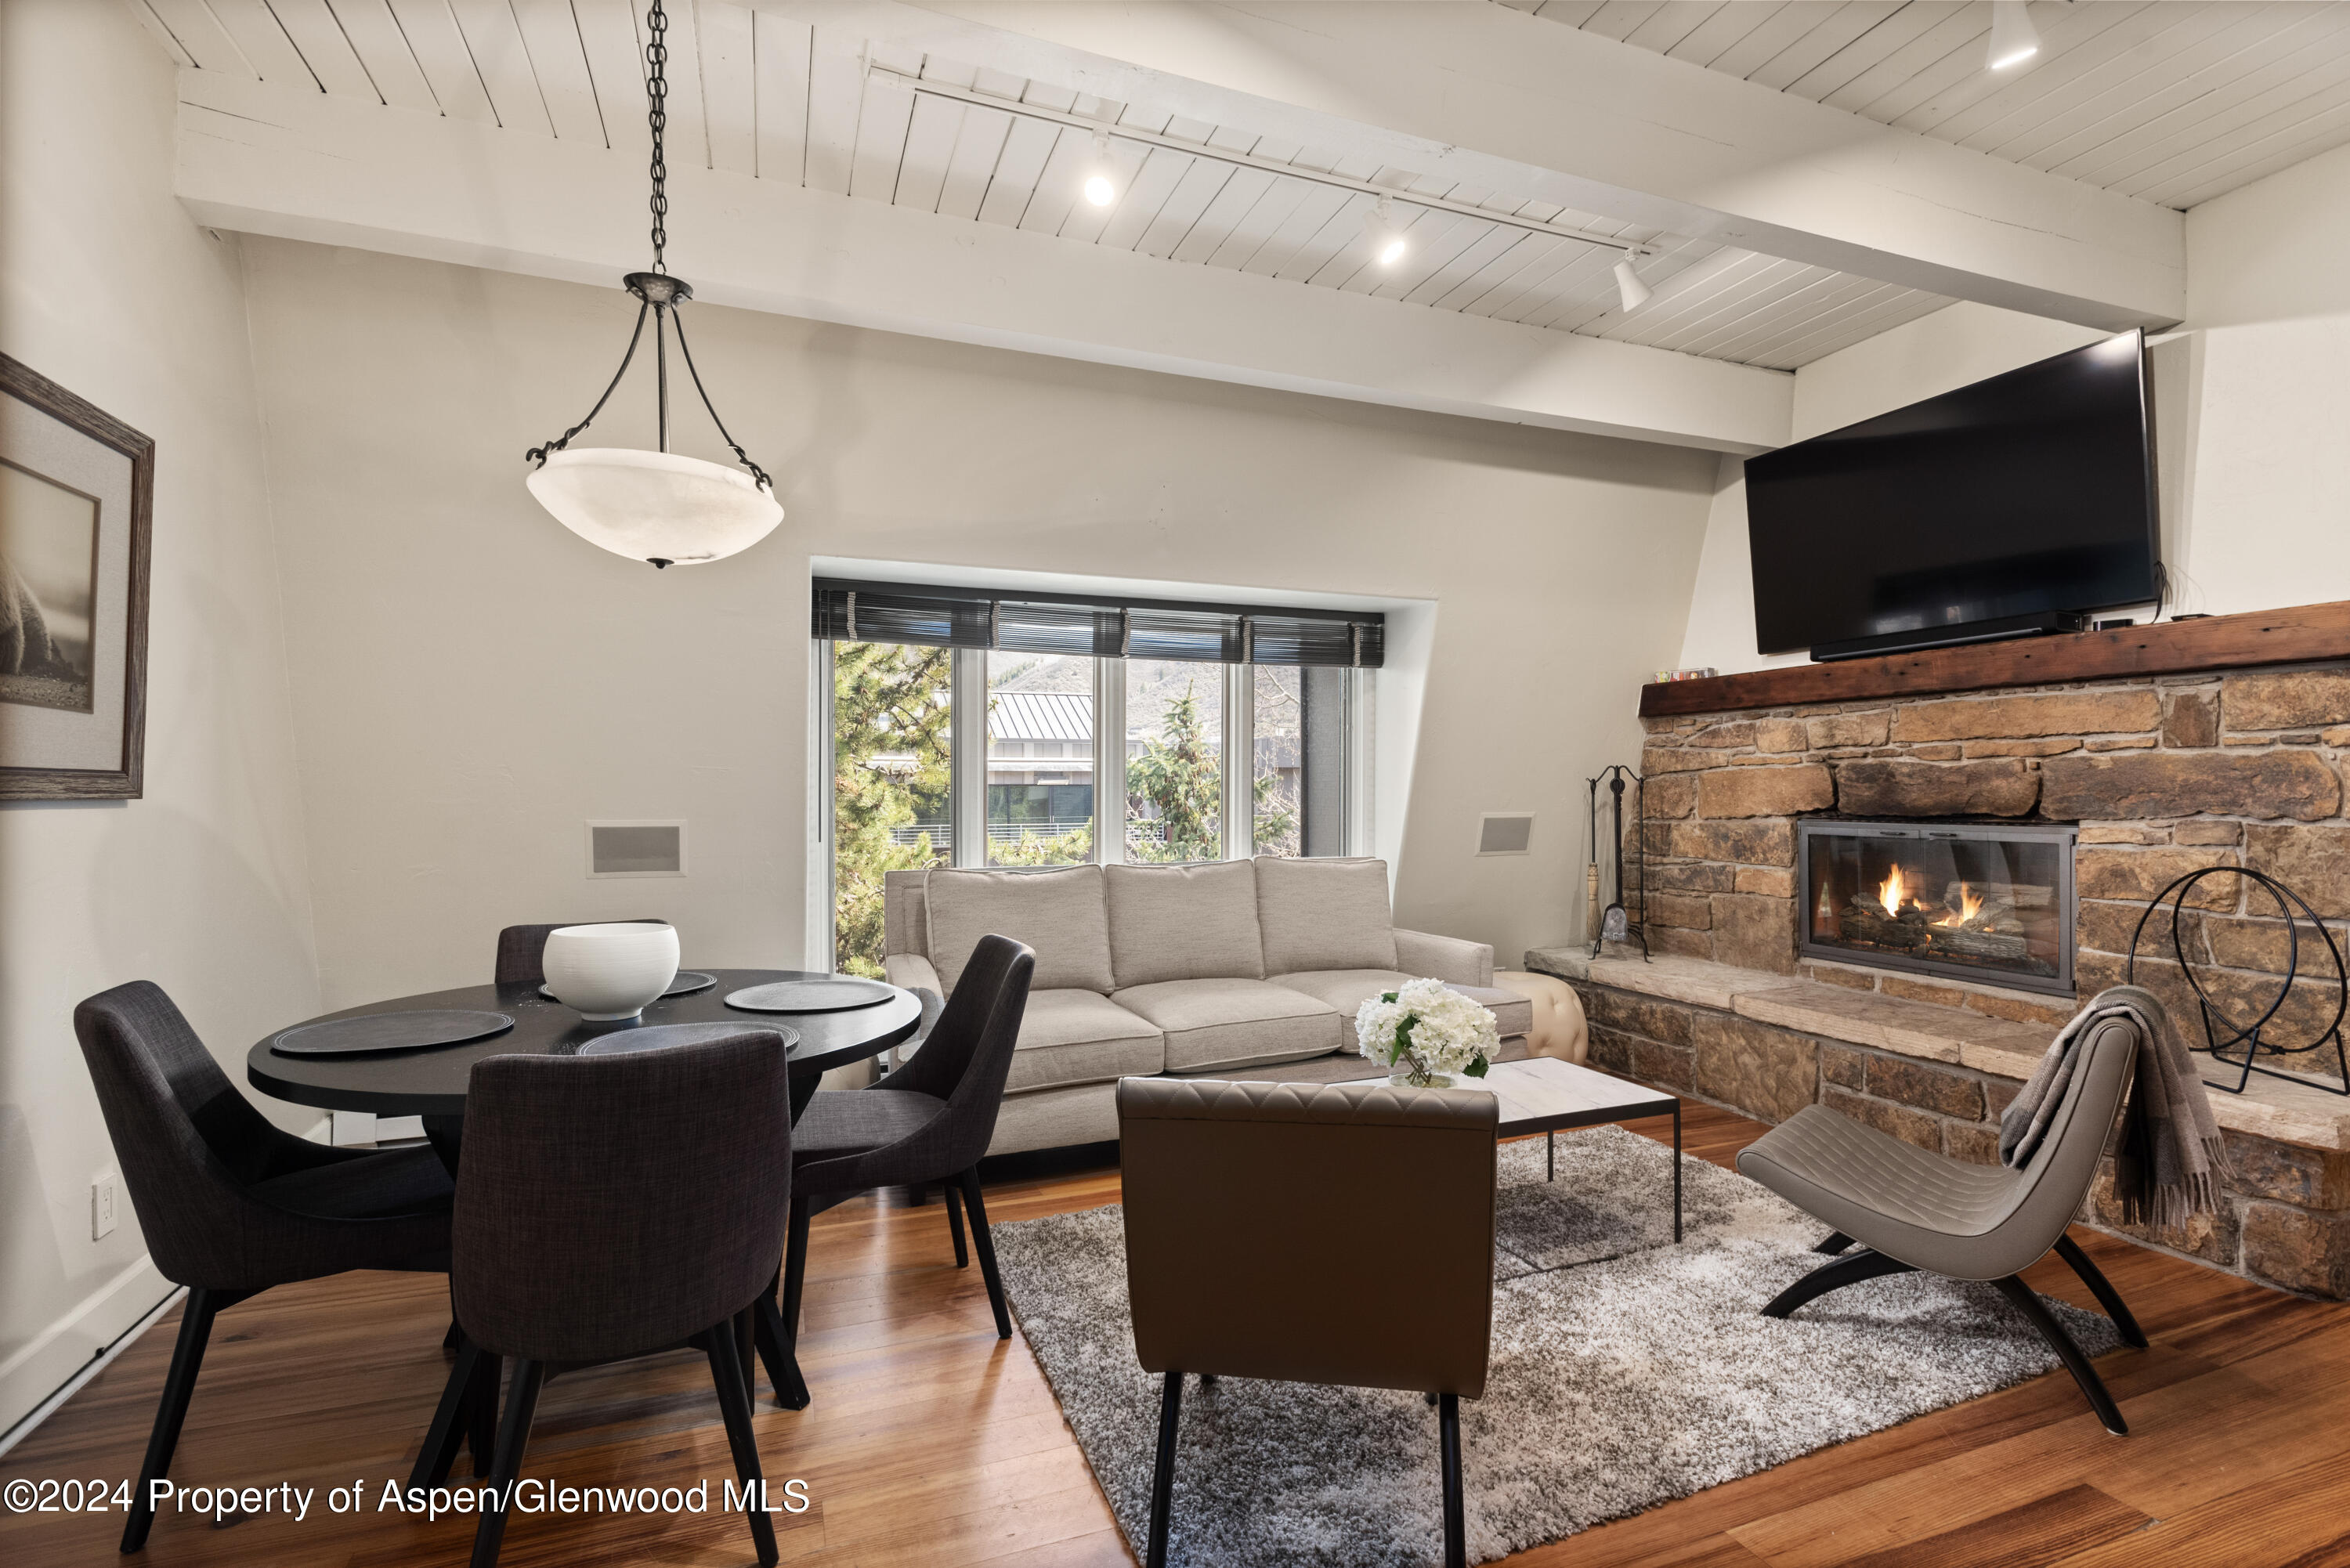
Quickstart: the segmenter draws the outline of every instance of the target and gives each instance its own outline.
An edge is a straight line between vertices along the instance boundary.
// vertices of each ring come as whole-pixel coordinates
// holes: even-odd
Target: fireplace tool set
[[[2237,1084],[2210,1084],[2231,1093],[2244,1093],[2252,1073],[2350,1096],[2350,1059],[2345,1059],[2343,1030],[2345,1010],[2350,1010],[2350,981],[2342,948],[2306,900],[2273,878],[2249,867],[2221,865],[2201,868],[2178,877],[2150,899],[2134,931],[2126,981],[2136,984],[2138,943],[2156,911],[2168,902],[2172,959],[2194,996],[2207,1038],[2201,1049],[2225,1066],[2241,1068]],[[2286,962],[2274,996],[2250,1024],[2239,1026],[2188,961],[2182,932],[2199,918],[2186,910],[2186,898],[2207,877],[2224,873],[2254,883],[2273,899],[2285,923]],[[2333,976],[2329,983],[2322,967],[2314,977],[2320,997],[2326,983],[2334,989],[2331,1020],[2303,1044],[2284,1044],[2265,1036],[2291,996],[2306,941],[2301,931],[2304,921],[2322,945]],[[2331,1044],[2340,1083],[2262,1064],[2261,1059],[2296,1056],[2321,1050]],[[2256,993],[2243,1007],[2259,1004]]]
[[[1591,932],[1592,954],[1596,959],[1606,941],[1638,940],[1645,962],[1650,956],[1643,921],[1633,921],[1626,905],[1623,802],[1628,784],[1634,794],[1636,826],[1645,833],[1644,778],[1624,764],[1612,764],[1600,774],[1587,781],[1592,857],[1586,871],[1586,929]],[[1611,899],[1602,910],[1599,904],[1602,870],[1596,850],[1600,833],[1599,788],[1604,782],[1609,791],[1614,865]],[[1633,892],[1645,918],[1645,875],[1646,846],[1635,859],[1636,883]]]

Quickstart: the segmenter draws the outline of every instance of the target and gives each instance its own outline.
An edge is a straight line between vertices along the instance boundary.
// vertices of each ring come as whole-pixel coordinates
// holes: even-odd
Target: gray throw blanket
[[[2061,1030],[2022,1091],[2001,1116],[2000,1149],[2003,1165],[2020,1167],[2038,1149],[2055,1110],[2064,1101],[2079,1062],[2082,1045],[2099,1021],[2126,1015],[2137,1023],[2139,1041],[2133,1085],[2115,1152],[2115,1188],[2125,1222],[2178,1227],[2193,1213],[2217,1211],[2215,1170],[2226,1168],[2223,1144],[2202,1082],[2159,1000],[2143,988],[2121,985],[2097,994]]]

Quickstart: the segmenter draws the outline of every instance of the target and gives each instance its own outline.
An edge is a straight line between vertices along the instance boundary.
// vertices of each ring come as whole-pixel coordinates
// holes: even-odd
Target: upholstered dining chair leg
[[[773,1283],[752,1305],[755,1315],[754,1342],[765,1367],[779,1407],[795,1410],[805,1409],[812,1400],[796,1363],[795,1349],[775,1302]]]
[[[1804,1275],[1762,1309],[1762,1315],[1783,1319],[1806,1303],[1831,1292],[1874,1278],[1912,1271],[1913,1266],[1871,1250],[1863,1250],[1840,1258]]]
[[[733,1323],[721,1324],[703,1336],[734,1465],[748,1500],[744,1510],[762,1568],[774,1568],[779,1558],[772,1518],[764,1507],[763,1477],[745,1387],[745,1374],[741,1363]]]
[[[2111,1395],[2088,1357],[2031,1288],[2017,1276],[2012,1275],[1991,1282],[2034,1328],[2063,1362],[2108,1431],[2116,1435],[2127,1435],[2126,1424]]]
[[[120,1549],[126,1553],[140,1550],[151,1528],[151,1483],[166,1474],[184,1421],[214,1318],[222,1309],[245,1298],[244,1293],[192,1287],[184,1304],[179,1332]]]
[[[494,1463],[504,1359],[484,1351],[476,1366],[471,1397],[467,1442],[473,1452],[473,1473],[478,1479],[487,1479]]]
[[[977,1252],[1000,1340],[1012,1337],[1011,1320],[993,1245],[976,1167],[962,1172],[960,1178],[972,1240]]]
[[[2108,1315],[2124,1343],[2134,1348],[2147,1348],[2149,1340],[2116,1289],[2084,1251],[2067,1234],[2058,1238],[2054,1250],[2091,1291]]]
[[[1171,1370],[1164,1375],[1159,1436],[1153,1474],[1145,1568],[1165,1568],[1170,1531],[1170,1518],[1183,1378],[1182,1373]]]
[[[1458,1395],[1448,1393],[1441,1395],[1439,1404],[1442,1493],[1442,1514],[1446,1568],[1466,1568],[1465,1527],[1465,1503],[1463,1492]]]
[[[499,1500],[498,1504],[484,1511],[478,1524],[471,1559],[472,1568],[494,1568],[499,1556],[511,1501],[511,1493],[534,1417],[536,1403],[545,1377],[545,1364],[526,1359],[516,1360],[496,1441],[495,1455],[488,1482]]]
[[[477,1392],[477,1370],[484,1353],[461,1335],[457,1346],[457,1356],[408,1480],[409,1489],[431,1489],[445,1482],[452,1468],[457,1451],[466,1437]]]
[[[964,1224],[960,1193],[955,1179],[941,1184],[945,1199],[945,1205],[957,1269],[967,1268],[969,1260],[964,1233]]]
[[[1832,1231],[1812,1250],[1816,1253],[1827,1255],[1842,1254],[1853,1245],[1853,1239],[1841,1231]]]
[[[806,1258],[812,1214],[806,1198],[796,1192],[792,1196],[784,1270],[784,1295],[781,1312],[786,1333],[785,1344],[795,1352],[805,1282]]]

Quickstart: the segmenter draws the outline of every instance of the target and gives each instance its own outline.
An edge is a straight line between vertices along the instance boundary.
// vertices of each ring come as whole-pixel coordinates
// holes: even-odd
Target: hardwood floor
[[[2100,1364],[2133,1428],[2126,1439],[2106,1435],[2062,1372],[1511,1558],[1512,1568],[1935,1568],[1956,1564],[2350,1566],[2350,1306],[2306,1302],[2084,1231],[2074,1233],[2128,1299],[2155,1343]],[[762,1402],[756,1428],[771,1486],[801,1478],[814,1506],[776,1519],[784,1561],[811,1568],[1081,1567],[1132,1562],[1044,1380],[1021,1340],[996,1341],[977,1270],[954,1270],[941,1208],[862,1199],[826,1213],[815,1224],[803,1361],[816,1403],[796,1415]],[[376,1511],[388,1479],[406,1474],[446,1372],[442,1282],[368,1273],[274,1291],[222,1315],[172,1473],[180,1484],[317,1488],[307,1521],[261,1514],[217,1529],[209,1519],[160,1513],[144,1560],[175,1564],[448,1564],[465,1560],[473,1522]],[[703,1361],[683,1354],[557,1378],[542,1397],[525,1472],[574,1486],[682,1486],[733,1474]],[[0,1463],[0,1479],[134,1476],[173,1340],[167,1318]],[[710,1514],[516,1517],[502,1558],[508,1565],[751,1563],[748,1531],[713,1501]],[[121,1515],[0,1514],[0,1559],[16,1567],[115,1562]],[[1107,1169],[990,1182],[990,1216],[1003,1222],[1116,1201],[1118,1173]],[[1686,1130],[1690,1152],[1725,1165],[1762,1126],[1692,1106]],[[2093,1304],[2061,1262],[2031,1276],[2042,1291]],[[363,1511],[328,1513],[329,1488],[364,1484]]]

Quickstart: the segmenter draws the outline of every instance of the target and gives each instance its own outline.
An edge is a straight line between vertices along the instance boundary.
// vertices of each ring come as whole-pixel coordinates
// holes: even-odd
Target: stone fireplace
[[[1815,817],[1798,821],[1796,854],[1799,956],[1982,982],[2072,996],[2074,913],[2072,826],[1866,822]]]
[[[1570,980],[1585,999],[1595,1064],[1775,1123],[1814,1102],[1958,1159],[1996,1163],[1999,1116],[2081,999],[2122,981],[2146,903],[2185,872],[2220,865],[2264,871],[2302,895],[2342,940],[2350,922],[2350,602],[1655,685],[1642,691],[1644,810],[1627,828],[1627,885],[1643,886],[1648,950],[1537,949],[1523,961]],[[2169,1231],[2126,1222],[2103,1178],[2083,1210],[2085,1221],[2302,1293],[2350,1298],[2350,1106],[2312,1054],[2290,1064],[2313,1080],[2212,1095],[2230,1157],[2222,1210]],[[2219,999],[2258,1013],[2275,994],[2291,950],[2283,923],[2236,877],[2200,883],[2178,924],[2199,976]],[[2150,921],[2135,975],[2184,1021],[2199,1017],[2164,910]],[[2330,1020],[2336,998],[2328,975],[2296,983],[2277,1017],[2293,1044]]]

